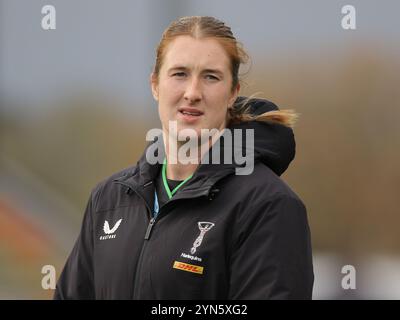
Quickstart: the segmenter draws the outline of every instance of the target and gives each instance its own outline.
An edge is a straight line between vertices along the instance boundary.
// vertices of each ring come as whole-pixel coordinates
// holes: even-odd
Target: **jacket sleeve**
[[[232,249],[230,265],[230,286],[229,299],[311,299],[314,278],[312,262],[311,241],[305,206],[300,199],[289,195],[278,195],[270,200],[254,206],[242,214],[237,223],[237,235]]]
[[[53,298],[56,300],[73,299],[95,299],[94,283],[93,254],[92,210],[93,206],[92,195],[89,200],[86,208],[80,233],[71,253],[68,258],[63,270],[57,283],[55,293]]]

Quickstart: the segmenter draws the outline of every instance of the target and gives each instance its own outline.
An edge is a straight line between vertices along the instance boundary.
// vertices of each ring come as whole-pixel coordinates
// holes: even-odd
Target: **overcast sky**
[[[308,54],[323,46],[338,48],[346,46],[349,42],[366,40],[375,42],[386,50],[400,50],[400,1],[380,1],[374,0],[344,1],[332,0],[274,1],[260,0],[256,1],[208,0],[195,1],[181,0],[137,0],[133,1],[65,0],[1,0],[0,13],[0,92],[4,101],[14,101],[24,105],[39,106],[54,98],[83,90],[87,90],[117,97],[126,104],[145,105],[152,102],[148,80],[154,60],[154,51],[162,32],[171,21],[182,15],[212,15],[225,21],[252,56],[255,65],[259,59],[285,54]],[[349,3],[356,8],[356,30],[346,31],[341,27],[341,7]],[[56,9],[56,30],[46,30],[41,29],[42,6],[52,4]]]

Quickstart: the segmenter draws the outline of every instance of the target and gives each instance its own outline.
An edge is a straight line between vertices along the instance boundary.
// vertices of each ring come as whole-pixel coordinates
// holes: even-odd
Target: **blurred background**
[[[135,164],[145,145],[145,134],[150,128],[160,128],[156,104],[151,95],[149,77],[154,64],[155,50],[164,29],[176,18],[188,15],[212,15],[226,22],[251,56],[251,63],[243,68],[242,95],[258,94],[284,109],[292,108],[301,114],[295,133],[297,145],[297,157],[282,177],[303,200],[307,208],[313,243],[315,280],[314,299],[400,299],[400,213],[398,206],[400,191],[400,60],[400,2],[396,0],[329,1],[307,0],[298,1],[168,0],[103,1],[95,0],[66,1],[56,0],[0,0],[0,299],[49,299],[54,291],[42,289],[42,266],[53,265],[58,277],[79,232],[83,212],[91,190],[100,180],[125,167]],[[56,30],[42,30],[42,6],[49,4],[56,8]],[[356,30],[342,29],[342,7],[349,4],[356,8]],[[344,290],[341,285],[344,265],[353,265],[356,271],[356,289]]]

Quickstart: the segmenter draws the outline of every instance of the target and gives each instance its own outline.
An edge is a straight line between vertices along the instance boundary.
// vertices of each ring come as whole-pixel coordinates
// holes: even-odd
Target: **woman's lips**
[[[199,112],[193,112],[183,111],[179,111],[178,114],[178,118],[184,121],[189,123],[193,123],[197,121],[202,117],[203,113]]]
[[[198,121],[204,113],[196,108],[187,107],[183,107],[178,109],[178,118],[179,118],[186,122],[191,123]]]

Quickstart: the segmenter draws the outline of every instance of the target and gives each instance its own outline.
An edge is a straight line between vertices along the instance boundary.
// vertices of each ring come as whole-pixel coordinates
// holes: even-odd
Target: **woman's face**
[[[232,106],[238,94],[239,84],[232,92],[232,78],[229,59],[223,47],[215,39],[195,39],[189,36],[178,36],[167,46],[162,65],[160,69],[158,79],[153,73],[151,80],[153,96],[159,103],[159,113],[164,133],[169,134],[169,121],[176,121],[178,134],[182,129],[194,129],[198,138],[202,129],[215,129],[222,130],[227,126],[227,108]]]

